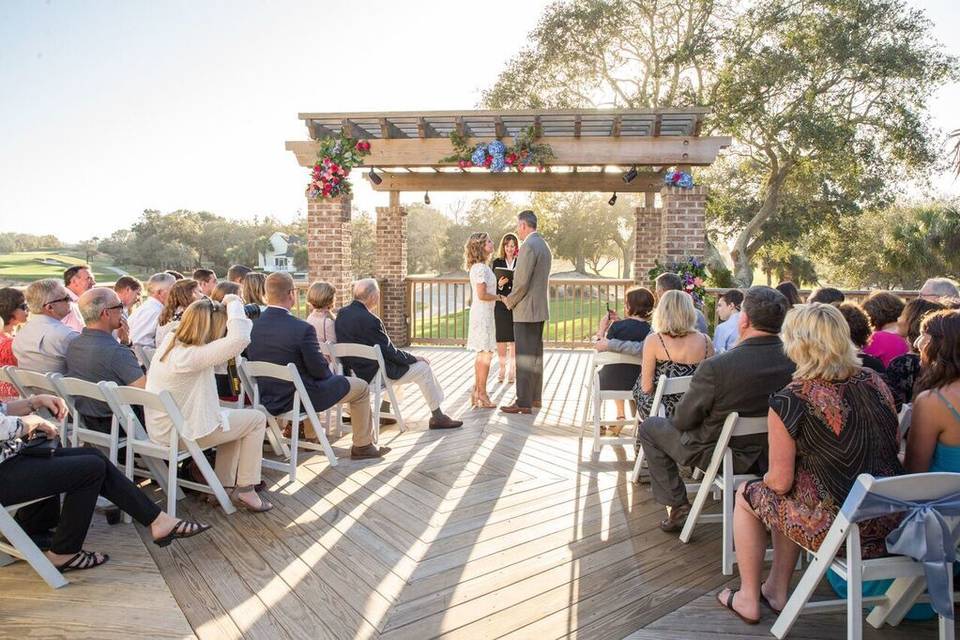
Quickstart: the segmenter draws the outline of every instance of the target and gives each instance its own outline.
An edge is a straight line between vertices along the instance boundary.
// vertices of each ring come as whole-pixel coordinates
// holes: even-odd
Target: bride
[[[475,373],[475,385],[471,398],[472,406],[480,408],[495,408],[496,406],[489,398],[486,388],[492,356],[496,346],[494,312],[496,297],[496,284],[495,275],[488,265],[489,259],[494,250],[494,243],[486,232],[473,232],[467,241],[464,250],[466,268],[468,269],[472,295],[467,345],[467,349],[478,352],[474,363]]]

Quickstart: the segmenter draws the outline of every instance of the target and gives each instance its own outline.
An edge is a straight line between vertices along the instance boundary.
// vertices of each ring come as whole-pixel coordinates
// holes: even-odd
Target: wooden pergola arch
[[[710,110],[697,107],[683,109],[486,110],[456,111],[300,113],[310,139],[286,142],[286,149],[294,153],[301,167],[313,167],[321,139],[342,133],[371,141],[371,153],[364,158],[363,168],[373,168],[381,178],[380,184],[369,183],[374,190],[389,193],[389,206],[377,208],[377,276],[381,282],[383,319],[395,340],[406,335],[406,218],[399,201],[401,191],[531,191],[646,193],[645,205],[637,209],[636,281],[641,281],[654,260],[704,254],[703,206],[707,192],[701,187],[685,190],[664,186],[665,171],[709,165],[732,140],[725,136],[700,136],[701,123]],[[308,200],[308,230],[311,277],[328,280],[344,293],[350,281],[350,198]],[[542,141],[550,145],[556,157],[543,171],[490,173],[486,168],[459,169],[454,163],[440,162],[454,151],[448,135],[455,131],[466,137],[470,146],[499,139],[509,146],[519,131],[532,126]],[[626,183],[622,174],[636,167],[638,177]],[[655,207],[657,193],[661,193],[661,207]]]

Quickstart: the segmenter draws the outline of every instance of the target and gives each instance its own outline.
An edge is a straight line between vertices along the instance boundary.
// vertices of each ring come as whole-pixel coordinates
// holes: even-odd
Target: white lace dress
[[[487,351],[492,352],[496,350],[496,339],[494,314],[495,300],[483,301],[476,296],[476,285],[485,282],[487,294],[495,295],[496,289],[495,273],[486,264],[478,263],[471,266],[469,277],[472,299],[470,310],[469,332],[467,342],[467,349],[474,351]]]

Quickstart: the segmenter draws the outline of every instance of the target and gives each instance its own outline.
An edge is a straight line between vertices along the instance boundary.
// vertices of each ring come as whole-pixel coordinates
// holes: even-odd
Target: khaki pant
[[[197,440],[197,444],[203,448],[216,446],[216,455],[215,472],[224,487],[246,486],[259,484],[261,480],[261,468],[263,444],[267,419],[261,411],[250,409],[233,409],[226,411],[229,429],[225,431],[221,426],[211,433]]]
[[[345,403],[349,405],[349,411],[351,418],[352,441],[354,447],[362,447],[372,443],[373,426],[371,420],[370,396],[368,384],[362,379],[347,375],[346,379],[350,385],[348,393],[338,401],[338,404]]]
[[[443,391],[436,379],[429,364],[422,361],[418,361],[409,366],[408,371],[402,376],[395,380],[391,380],[393,385],[417,384],[430,410],[434,411],[440,408],[440,404],[444,397]]]

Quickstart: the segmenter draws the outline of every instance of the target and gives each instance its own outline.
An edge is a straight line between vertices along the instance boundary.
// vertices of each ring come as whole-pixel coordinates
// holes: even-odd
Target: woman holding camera
[[[180,324],[159,346],[148,375],[146,390],[156,392],[166,390],[170,392],[185,417],[182,437],[194,440],[202,447],[217,446],[215,472],[236,505],[254,512],[268,511],[273,506],[258,496],[255,490],[261,479],[262,450],[266,419],[260,411],[249,409],[222,409],[219,403],[214,372],[215,367],[237,357],[249,343],[252,321],[246,317],[242,300],[231,293],[223,298],[223,305],[204,299],[192,303],[183,314]],[[147,409],[146,416],[148,433],[155,442],[166,443],[173,425],[169,416]]]

